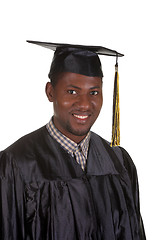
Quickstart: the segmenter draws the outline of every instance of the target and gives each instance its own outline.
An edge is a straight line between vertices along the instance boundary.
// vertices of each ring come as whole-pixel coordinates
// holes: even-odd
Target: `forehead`
[[[69,86],[71,85],[84,87],[86,86],[93,87],[91,86],[96,87],[94,86],[101,87],[102,85],[102,78],[100,77],[93,77],[87,76],[80,74],[68,72],[66,72],[59,74],[57,83],[57,84],[63,86]]]

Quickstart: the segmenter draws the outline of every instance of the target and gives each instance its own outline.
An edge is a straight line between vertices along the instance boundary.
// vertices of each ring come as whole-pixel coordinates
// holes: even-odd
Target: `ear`
[[[47,82],[45,90],[47,97],[50,102],[54,102],[54,89],[51,83],[49,82]]]

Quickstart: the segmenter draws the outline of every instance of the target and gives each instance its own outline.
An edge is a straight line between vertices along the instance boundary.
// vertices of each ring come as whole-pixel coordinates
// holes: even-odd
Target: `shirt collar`
[[[83,154],[86,159],[87,159],[89,145],[90,139],[90,131],[87,135],[79,144],[75,143],[75,142],[68,138],[59,131],[55,126],[53,122],[53,118],[51,118],[51,119],[47,125],[46,126],[47,129],[49,133],[65,150],[73,156],[75,152],[79,150],[80,147],[81,149]]]

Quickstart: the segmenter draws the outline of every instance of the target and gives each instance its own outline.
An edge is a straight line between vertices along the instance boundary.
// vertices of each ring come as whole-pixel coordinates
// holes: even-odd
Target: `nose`
[[[88,95],[82,94],[84,95],[80,95],[77,100],[76,105],[77,108],[82,111],[88,111],[90,109],[91,105],[91,100]]]

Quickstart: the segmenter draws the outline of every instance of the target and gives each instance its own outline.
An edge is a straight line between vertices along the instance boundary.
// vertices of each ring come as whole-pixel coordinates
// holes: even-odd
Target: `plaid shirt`
[[[49,133],[62,147],[65,150],[70,154],[71,154],[71,156],[76,158],[76,160],[83,170],[85,170],[87,158],[89,145],[90,137],[90,131],[87,135],[79,144],[76,143],[62,134],[55,126],[52,120],[52,118],[46,126],[47,129]]]

